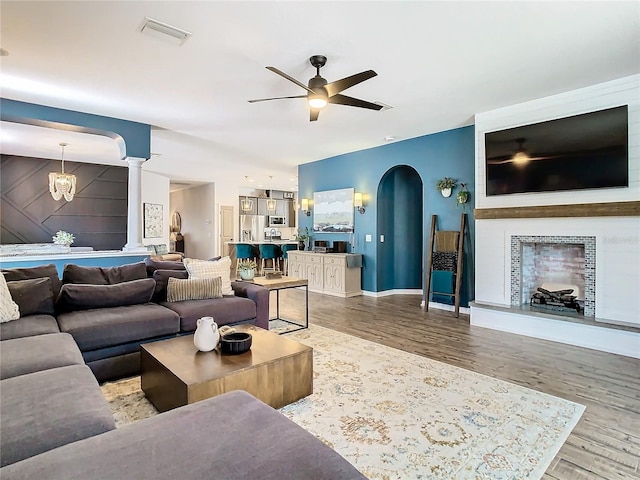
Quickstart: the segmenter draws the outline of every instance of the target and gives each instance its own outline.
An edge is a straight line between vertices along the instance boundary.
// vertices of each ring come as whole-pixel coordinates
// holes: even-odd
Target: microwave
[[[272,227],[282,226],[286,226],[286,218],[283,216],[278,216],[272,215],[268,217],[269,221],[269,226]]]

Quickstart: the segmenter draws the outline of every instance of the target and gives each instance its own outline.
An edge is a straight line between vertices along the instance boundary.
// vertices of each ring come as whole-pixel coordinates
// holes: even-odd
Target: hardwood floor
[[[547,480],[604,479],[640,479],[640,360],[518,335],[470,326],[468,316],[462,315],[457,320],[451,312],[433,309],[425,314],[420,307],[420,296],[400,295],[379,298],[357,297],[346,299],[309,293],[310,323],[322,326],[524,386],[585,405],[586,411],[543,477]],[[296,290],[281,291],[281,315],[285,318],[304,318],[304,292]],[[272,292],[272,306],[276,300]]]

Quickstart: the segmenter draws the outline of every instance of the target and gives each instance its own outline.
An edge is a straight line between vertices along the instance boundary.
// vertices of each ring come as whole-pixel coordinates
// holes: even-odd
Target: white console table
[[[350,297],[362,295],[361,284],[361,277],[362,255],[358,254],[334,253],[319,253],[303,251],[288,251],[288,275],[308,280],[308,287],[310,291],[343,297]]]

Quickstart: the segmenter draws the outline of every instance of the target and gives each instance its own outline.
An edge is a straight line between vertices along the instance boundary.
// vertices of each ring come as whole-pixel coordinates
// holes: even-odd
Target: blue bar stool
[[[285,244],[281,245],[282,256],[283,260],[283,267],[284,275],[288,275],[288,251],[293,250],[298,250],[298,245],[297,243],[293,243],[291,244]]]
[[[265,260],[271,260],[274,269],[279,269],[279,258],[280,254],[279,250],[279,246],[274,244],[259,244],[259,250],[261,261],[261,270],[264,271],[265,265]]]
[[[256,260],[255,249],[253,245],[249,244],[240,243],[236,245],[236,273],[238,270],[239,264],[241,260],[250,259]]]

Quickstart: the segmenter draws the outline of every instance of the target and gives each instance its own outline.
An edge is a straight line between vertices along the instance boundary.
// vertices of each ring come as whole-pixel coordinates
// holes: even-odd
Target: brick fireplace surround
[[[640,358],[640,74],[476,115],[475,254],[475,298],[470,307],[472,325],[489,328]],[[623,188],[486,196],[485,183],[484,133],[628,104],[629,120],[629,187]],[[565,315],[523,306],[519,284],[521,267],[517,258],[524,242],[543,243],[558,239],[569,244],[584,245],[585,316]],[[512,249],[516,249],[515,263],[512,258]]]

